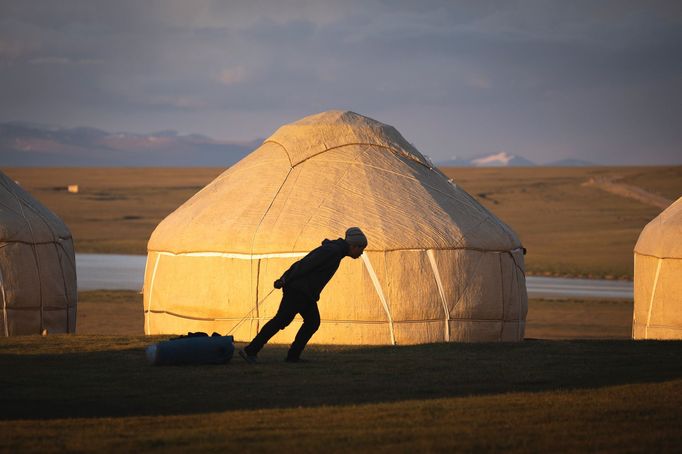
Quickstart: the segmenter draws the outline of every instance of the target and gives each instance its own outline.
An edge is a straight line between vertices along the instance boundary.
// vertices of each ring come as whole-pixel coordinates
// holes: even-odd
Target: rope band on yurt
[[[363,254],[362,257],[363,261],[372,281],[379,298],[383,306],[387,316],[389,324],[390,335],[391,339],[391,344],[394,345],[396,344],[395,339],[393,323],[392,317],[382,289],[380,283],[367,254]]]
[[[19,206],[20,212],[28,227],[33,243],[31,247],[34,257],[38,280],[38,285],[40,304],[40,331],[43,332],[44,328],[44,314],[43,316],[44,307],[42,287],[42,282],[39,258],[38,252],[36,248],[35,241],[36,241],[34,232],[31,224],[25,214],[22,201],[17,194],[14,187],[10,187],[12,195],[15,197]]]
[[[154,282],[157,270],[162,254],[156,253],[157,257],[154,266],[150,283],[149,294],[149,300],[146,312],[148,315],[145,316],[146,320],[145,334],[151,334],[150,329],[150,321],[152,310],[153,290]]]
[[[288,152],[283,144],[271,139],[267,139],[264,143],[272,143],[280,146],[287,152],[292,168],[297,166],[319,155],[336,149],[354,146],[369,146],[384,149],[395,155],[397,155],[414,162],[430,170],[435,170],[433,168],[410,153],[384,145],[373,143],[357,142],[347,143],[326,148],[323,150],[318,151],[303,159],[295,164],[291,160]]]
[[[66,301],[66,332],[69,333],[71,332],[69,312],[70,306],[69,296],[69,292],[67,286],[66,278],[64,272],[64,268],[62,264],[62,258],[60,254],[60,250],[57,244],[54,243],[56,253],[59,264],[60,269],[60,273],[62,277],[62,281],[64,290],[64,294]]]
[[[260,324],[259,301],[260,279],[261,259],[257,259],[257,264],[256,287],[255,289],[256,295],[256,304],[255,309],[256,315],[256,332],[260,332]],[[270,293],[272,293],[272,289],[271,291]]]
[[[637,311],[633,309],[633,319],[631,329],[631,338],[634,339],[635,337],[635,332],[638,320],[637,317]],[[635,252],[633,257],[634,261],[633,266],[634,264],[633,270],[637,270],[637,252]]]
[[[652,312],[652,308],[655,297],[660,271],[662,261],[661,257],[657,259],[657,264],[654,282],[649,304],[647,320],[645,327],[644,339],[648,339],[648,330],[650,325]]]
[[[2,274],[2,270],[0,268],[0,290],[2,295],[3,305],[3,312],[4,332],[6,337],[9,337],[8,319],[7,314],[7,306],[6,295],[4,285],[4,279]]]
[[[449,324],[450,316],[446,298],[440,274],[436,263],[435,256],[433,250],[430,249],[426,251],[432,268],[436,281],[441,300],[443,306],[444,314],[444,321],[445,325],[444,327],[445,341],[450,341],[450,329]]]

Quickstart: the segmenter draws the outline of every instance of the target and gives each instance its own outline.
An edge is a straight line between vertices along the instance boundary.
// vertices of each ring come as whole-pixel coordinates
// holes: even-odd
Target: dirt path
[[[622,183],[618,183],[619,177],[615,176],[601,176],[591,178],[582,184],[583,186],[594,187],[616,195],[632,199],[663,209],[667,208],[674,201],[647,191],[639,187]]]

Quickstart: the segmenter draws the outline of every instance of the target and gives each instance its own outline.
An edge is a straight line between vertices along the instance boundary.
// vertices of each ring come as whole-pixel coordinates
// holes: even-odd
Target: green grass
[[[674,449],[682,439],[679,424],[682,395],[678,392],[682,383],[682,342],[586,341],[529,341],[505,344],[441,344],[394,347],[369,347],[311,346],[305,355],[314,362],[303,364],[283,364],[284,346],[268,346],[261,354],[262,363],[251,367],[236,357],[228,366],[156,367],[147,365],[143,349],[157,337],[58,336],[0,339],[0,365],[3,394],[0,398],[0,451],[61,451],[219,450],[229,447],[251,450],[311,450],[386,449],[475,450],[486,449],[518,451],[555,449],[579,451],[590,450],[655,452]]]

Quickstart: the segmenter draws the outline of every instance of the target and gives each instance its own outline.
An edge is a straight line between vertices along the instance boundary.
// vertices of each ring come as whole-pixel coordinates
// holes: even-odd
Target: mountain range
[[[450,159],[434,162],[440,167],[522,167],[537,166],[538,164],[523,157],[505,152],[500,152],[471,158],[460,158],[454,157]],[[542,166],[551,167],[569,167],[592,166],[597,165],[587,161],[576,159],[563,159],[542,164]]]
[[[230,166],[238,161],[261,144],[262,140],[243,142],[221,141],[197,134],[182,135],[172,130],[161,131],[148,134],[141,134],[122,132],[113,133],[94,128],[83,127],[71,128],[51,127],[37,124],[18,122],[0,123],[0,165],[9,166],[219,166]]]
[[[122,132],[110,132],[90,127],[65,128],[22,122],[0,123],[0,165],[5,166],[172,166],[192,167],[196,166],[217,167],[229,167],[261,145],[262,139],[245,142],[223,141],[196,134],[184,135],[172,130],[167,130],[146,134]],[[501,152],[473,158],[455,158],[434,162],[439,167],[496,167],[533,166],[537,164],[521,156]],[[595,165],[586,161],[567,159],[544,164],[544,166],[582,166]]]

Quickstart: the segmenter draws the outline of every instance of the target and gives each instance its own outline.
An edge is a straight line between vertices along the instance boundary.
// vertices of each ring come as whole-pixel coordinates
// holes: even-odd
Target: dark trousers
[[[260,331],[251,342],[244,350],[249,355],[256,355],[271,338],[280,330],[282,330],[289,325],[294,318],[296,314],[300,314],[304,321],[288,351],[287,359],[298,359],[312,335],[316,332],[320,325],[320,317],[318,307],[316,302],[312,301],[303,294],[293,291],[284,290],[284,294],[278,310],[275,316],[262,327]]]

